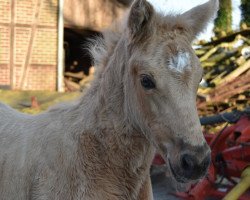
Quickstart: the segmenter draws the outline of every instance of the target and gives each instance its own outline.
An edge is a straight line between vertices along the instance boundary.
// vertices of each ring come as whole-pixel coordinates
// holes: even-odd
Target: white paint
[[[59,5],[58,22],[58,56],[57,73],[57,90],[60,92],[64,92],[64,87],[63,83],[64,75],[63,76],[64,70],[64,53],[63,44],[64,40],[63,36],[64,32],[64,27],[63,12],[64,0],[59,0]]]
[[[175,57],[171,58],[170,62],[170,66],[169,66],[170,68],[178,71],[179,72],[183,72],[185,68],[191,67],[190,66],[190,57],[188,53],[186,52],[179,52]]]

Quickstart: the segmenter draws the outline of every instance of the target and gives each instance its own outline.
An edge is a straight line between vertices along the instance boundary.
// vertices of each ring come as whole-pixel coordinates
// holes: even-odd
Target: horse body
[[[108,32],[103,38],[93,45],[92,53],[98,66],[96,78],[87,93],[80,99],[72,103],[58,106],[38,115],[32,116],[19,113],[7,106],[0,104],[0,189],[1,199],[36,200],[54,199],[85,200],[145,200],[153,198],[149,172],[151,162],[156,149],[160,152],[168,164],[173,177],[180,182],[187,182],[199,179],[205,174],[209,163],[209,148],[202,135],[195,104],[195,100],[197,89],[202,73],[198,60],[191,47],[191,40],[201,31],[217,9],[218,1],[212,0],[179,16],[163,16],[154,12],[153,7],[145,0],[136,0],[133,4],[124,23],[117,32]]]
[[[61,168],[57,166],[60,165],[59,160],[59,154],[65,154],[65,158],[68,153],[72,152],[72,146],[70,151],[65,149],[64,152],[60,152],[65,145],[66,136],[58,132],[58,128],[64,128],[63,125],[57,124],[58,117],[53,119],[55,124],[50,119],[50,113],[45,113],[41,115],[32,117],[27,115],[17,113],[13,110],[7,107],[1,106],[0,109],[1,116],[0,152],[0,164],[1,168],[0,187],[1,199],[36,199],[36,194],[39,199],[53,199],[51,195],[48,191],[54,191],[53,187],[57,186],[59,190],[59,186],[56,182],[55,176],[63,172],[59,172]],[[64,165],[63,167],[69,167]]]
[[[60,106],[49,111],[36,116],[31,116],[19,113],[7,106],[0,104],[0,113],[1,117],[0,126],[0,167],[1,171],[0,176],[0,187],[1,199],[16,199],[20,200],[33,199],[76,199],[136,199],[143,184],[146,180],[149,173],[149,167],[154,151],[147,140],[138,133],[132,133],[129,127],[114,127],[114,123],[109,120],[100,118],[95,116],[92,120],[90,113],[99,113],[100,106],[94,106],[92,101],[89,107],[84,100],[67,105]],[[74,119],[74,123],[64,123]],[[83,108],[79,113],[79,107]],[[104,111],[101,113],[105,116]]]

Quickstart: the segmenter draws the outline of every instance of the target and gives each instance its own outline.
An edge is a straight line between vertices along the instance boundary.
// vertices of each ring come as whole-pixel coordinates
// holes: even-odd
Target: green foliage
[[[230,0],[220,0],[220,8],[218,12],[218,16],[215,20],[215,26],[214,30],[215,34],[217,34],[221,32],[228,32],[232,30],[232,1]]]
[[[241,13],[241,24],[245,23],[248,26],[250,26],[250,1],[248,0],[241,0],[241,7],[240,5]]]

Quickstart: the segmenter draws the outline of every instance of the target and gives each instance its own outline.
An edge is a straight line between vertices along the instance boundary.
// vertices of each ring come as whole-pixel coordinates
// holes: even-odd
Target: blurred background
[[[119,20],[131,4],[132,0],[0,0],[0,100],[18,109],[33,113],[39,112],[58,101],[75,98],[87,88],[93,78],[94,68],[93,63],[86,49],[89,38],[100,37],[102,30],[110,26],[114,21]],[[210,23],[206,31],[200,35],[193,45],[204,69],[205,73],[198,92],[197,106],[201,116],[214,114],[223,111],[229,111],[235,109],[243,109],[249,105],[250,77],[250,1],[246,0],[220,0],[220,8],[217,18]],[[205,0],[188,0],[184,1],[166,0],[149,0],[154,6],[157,11],[166,14],[182,13],[195,6],[207,1]]]

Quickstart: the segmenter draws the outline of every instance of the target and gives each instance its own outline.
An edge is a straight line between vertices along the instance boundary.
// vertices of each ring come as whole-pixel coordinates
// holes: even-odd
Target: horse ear
[[[150,27],[154,13],[155,12],[154,9],[150,3],[149,3],[145,0],[136,0],[132,5],[132,6],[129,13],[128,22],[128,26],[130,35],[132,38],[132,39],[145,37],[145,36],[149,35],[150,31],[152,31],[152,27]]]
[[[209,0],[208,2],[201,5],[197,6],[181,15],[181,17],[185,22],[189,31],[192,40],[200,33],[204,30],[210,21],[214,19],[219,8],[219,4],[218,0]]]

